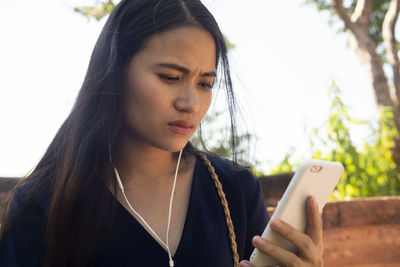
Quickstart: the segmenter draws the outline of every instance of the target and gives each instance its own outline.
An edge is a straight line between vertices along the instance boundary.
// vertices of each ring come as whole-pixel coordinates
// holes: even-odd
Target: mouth
[[[187,121],[181,120],[177,121],[175,121],[168,123],[168,125],[171,131],[178,134],[185,135],[189,134],[193,129],[194,128],[194,124]]]

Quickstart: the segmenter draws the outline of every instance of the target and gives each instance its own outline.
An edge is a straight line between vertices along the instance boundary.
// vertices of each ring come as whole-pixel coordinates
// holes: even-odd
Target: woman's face
[[[212,35],[207,31],[199,27],[191,26],[183,26],[152,35],[132,59],[128,68],[127,74],[124,103],[125,120],[123,129],[128,136],[140,145],[148,145],[172,152],[181,150],[186,144],[198,126],[209,107],[212,97],[212,87],[215,76],[215,44]]]

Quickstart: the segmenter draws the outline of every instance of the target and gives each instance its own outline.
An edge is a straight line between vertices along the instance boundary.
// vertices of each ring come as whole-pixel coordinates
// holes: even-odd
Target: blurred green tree
[[[320,11],[327,11],[331,14],[330,21],[331,25],[341,21],[340,32],[346,32],[349,38],[350,44],[355,51],[360,61],[366,68],[370,77],[379,114],[382,115],[386,114],[387,108],[390,108],[393,115],[394,122],[393,126],[400,132],[400,63],[398,55],[398,43],[395,36],[395,27],[400,9],[400,0],[350,0],[346,1],[338,0],[305,0],[305,3],[313,5]],[[400,136],[398,135],[393,138],[393,146],[391,149],[391,154],[399,172],[400,172]],[[385,74],[384,66],[388,68],[392,73],[388,75]],[[384,121],[385,117],[380,119]]]
[[[223,121],[229,121],[223,119],[222,116],[228,112],[220,111],[215,111],[209,114],[206,114],[202,121],[202,125],[191,138],[191,141],[193,145],[217,154],[220,156],[230,158],[232,157],[232,140],[230,134],[230,127]],[[249,153],[248,149],[255,136],[247,132],[237,135],[236,146],[237,161],[242,165],[252,167],[252,170],[255,175],[262,175],[262,172],[256,171],[254,166],[260,162],[256,161],[253,165],[249,160]],[[203,136],[204,143],[202,142],[200,137],[201,135],[206,136],[206,140]]]
[[[334,199],[348,199],[354,197],[383,196],[394,195],[400,195],[400,177],[393,160],[390,151],[394,144],[394,138],[399,135],[393,122],[393,113],[389,107],[380,109],[380,119],[377,121],[364,121],[353,118],[349,113],[349,109],[342,101],[340,97],[340,90],[334,81],[330,89],[331,102],[330,114],[323,128],[312,128],[309,135],[311,157],[324,160],[341,162],[345,170],[342,177],[331,196]],[[276,166],[272,169],[272,173],[291,172],[300,165],[300,162],[292,162],[290,156],[291,152],[284,157],[281,163]],[[356,146],[351,136],[350,129],[354,129],[358,127],[367,127],[370,132],[370,137],[364,142],[360,146]]]

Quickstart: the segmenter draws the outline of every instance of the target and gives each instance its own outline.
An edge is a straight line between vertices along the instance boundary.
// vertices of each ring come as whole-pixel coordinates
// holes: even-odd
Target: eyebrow
[[[160,63],[156,66],[177,70],[185,74],[191,73],[190,72],[190,70],[185,67],[176,64],[170,63]],[[200,76],[205,77],[216,77],[216,72],[214,71],[210,71],[212,72],[207,72],[200,74]]]

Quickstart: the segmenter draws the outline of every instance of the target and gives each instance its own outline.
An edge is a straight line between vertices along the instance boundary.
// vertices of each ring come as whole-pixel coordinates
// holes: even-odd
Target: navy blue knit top
[[[194,266],[222,267],[233,266],[233,259],[230,241],[224,213],[218,194],[209,172],[201,159],[197,157],[188,208],[180,243],[173,257],[175,267]],[[207,156],[215,169],[224,190],[229,207],[236,236],[237,247],[240,260],[249,259],[253,249],[251,240],[254,235],[261,235],[269,219],[263,200],[260,182],[246,169],[235,169],[231,161],[213,156]],[[135,266],[168,267],[168,253],[118,201],[117,210],[111,235],[103,252],[100,257],[92,260],[90,266],[100,267],[121,266]],[[39,206],[29,208],[17,225],[4,238],[0,245],[0,266],[14,267],[43,266],[45,244],[44,241],[43,224],[48,204],[43,198]],[[18,206],[20,202],[24,200],[24,190],[18,190],[11,201],[7,220],[14,214],[13,207]],[[111,192],[109,197],[114,197]]]

